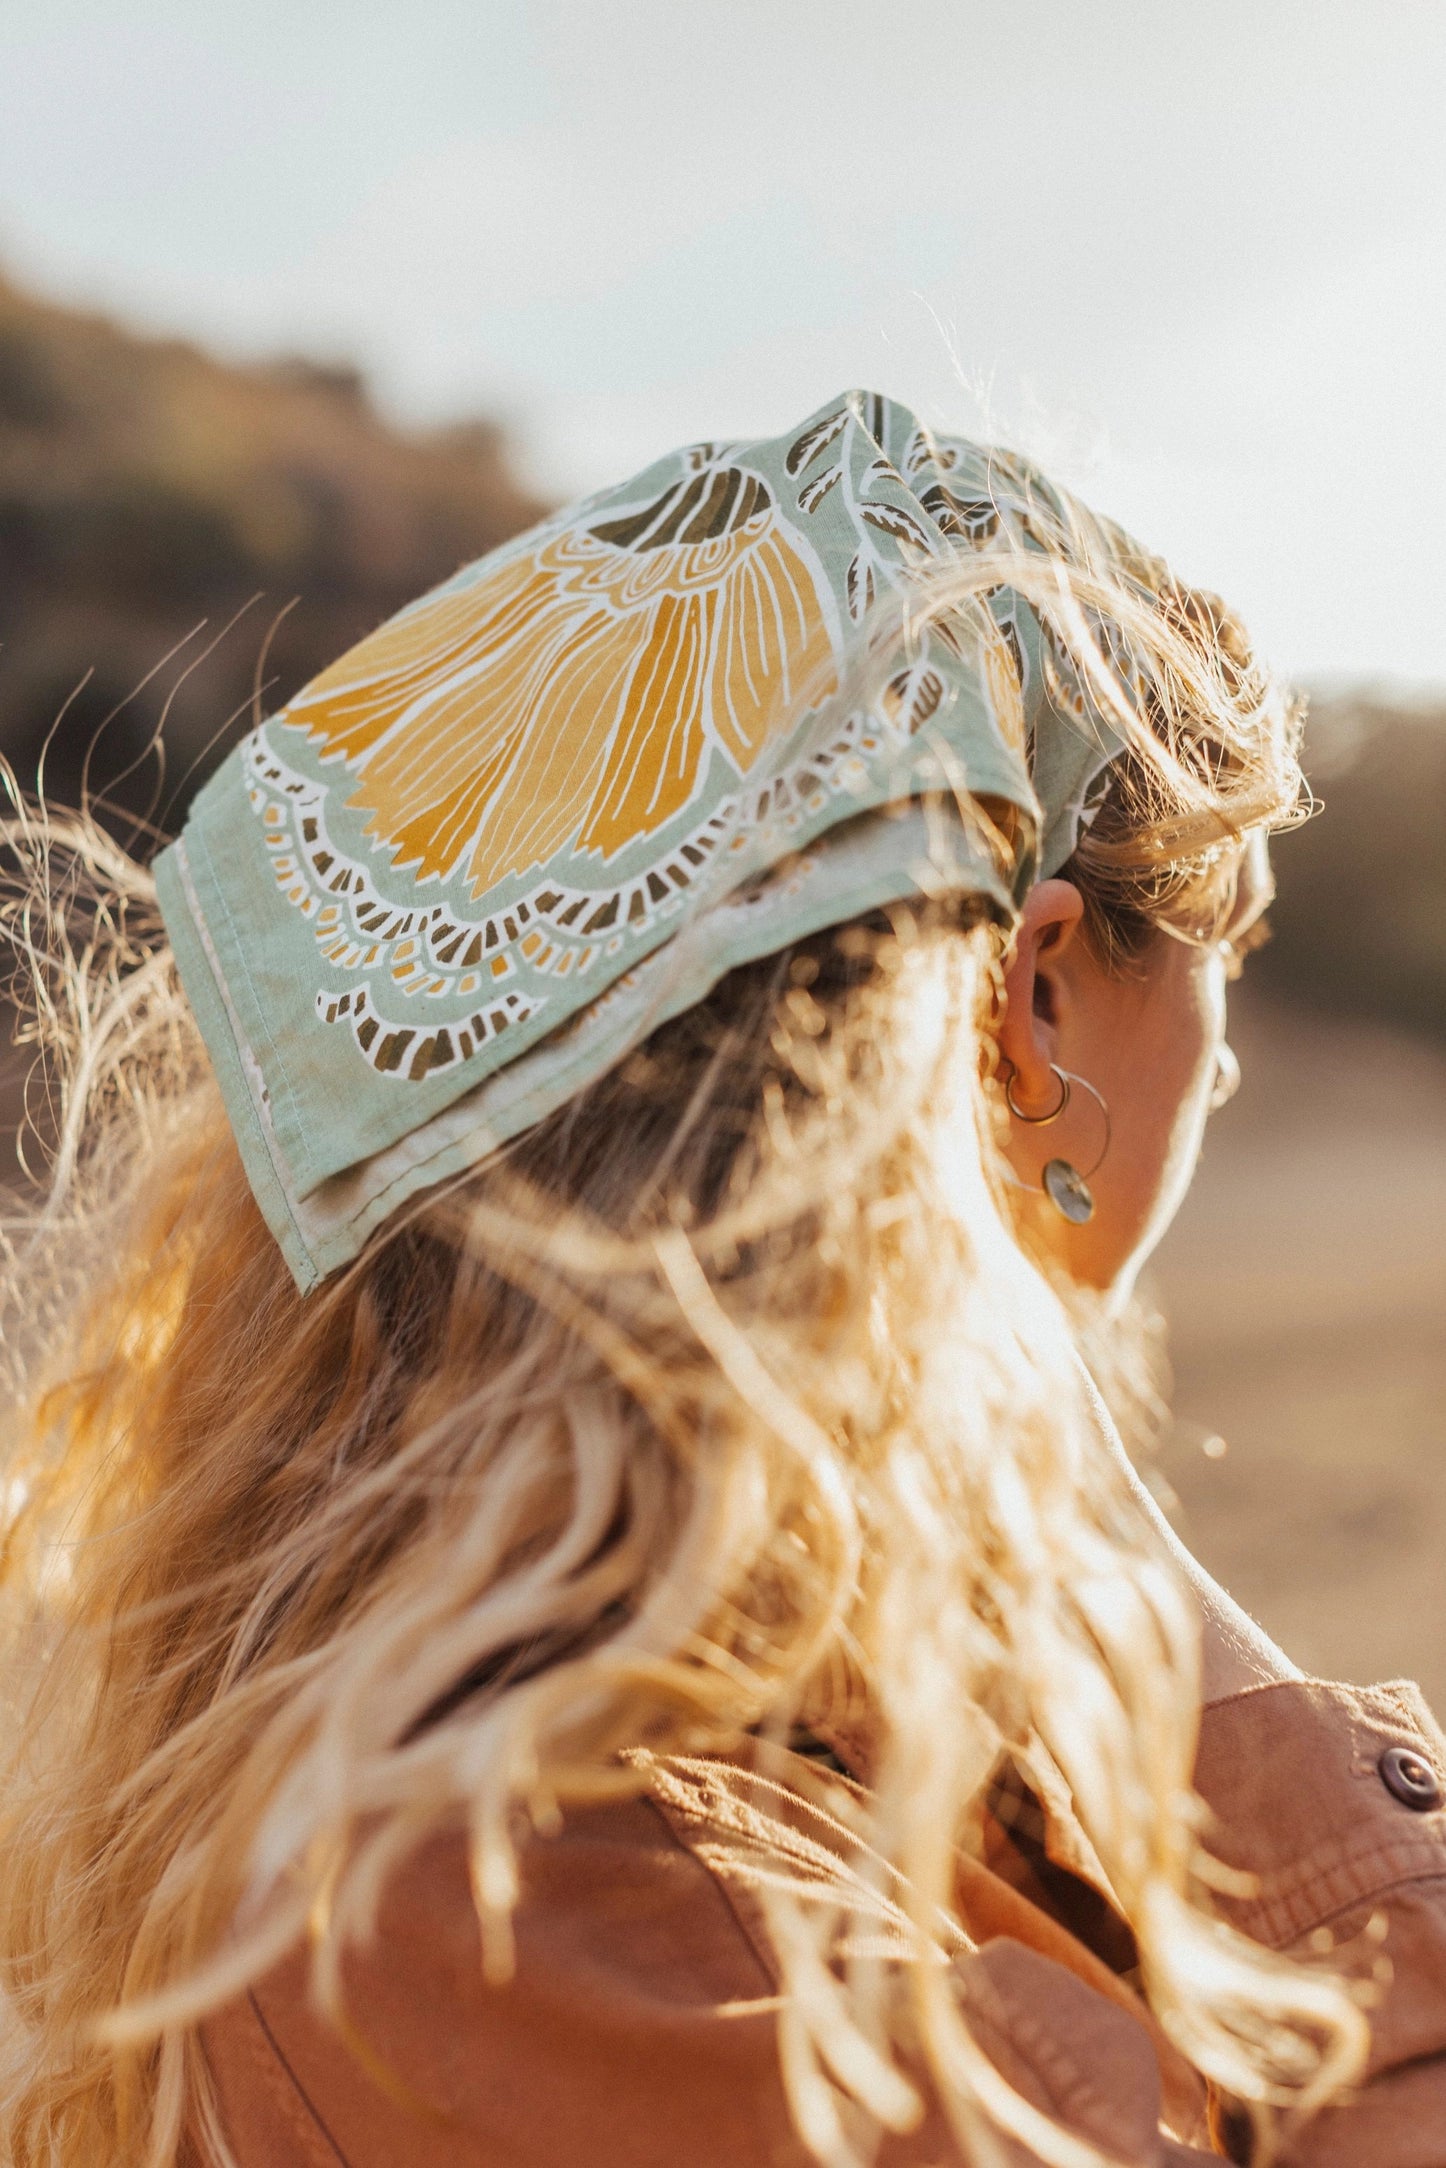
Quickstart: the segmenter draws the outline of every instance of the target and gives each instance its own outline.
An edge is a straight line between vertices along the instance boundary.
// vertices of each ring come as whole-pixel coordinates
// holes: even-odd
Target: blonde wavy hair
[[[192,2135],[224,2152],[197,2024],[308,1934],[321,1996],[340,2014],[340,1952],[367,1923],[388,1869],[435,1826],[466,1823],[488,1970],[506,1977],[520,1829],[640,1781],[627,1749],[713,1753],[867,1726],[873,1763],[859,1830],[928,1947],[953,1903],[954,1856],[1006,1749],[1045,1757],[1061,1773],[1138,1944],[1144,1993],[1172,2039],[1205,2075],[1255,2112],[1319,2102],[1361,2068],[1365,2021],[1338,1979],[1270,1955],[1217,1918],[1191,1774],[1198,1712],[1197,1617],[1140,1509],[1081,1378],[1079,1310],[1022,1252],[1010,1222],[993,1054],[1008,930],[978,900],[923,899],[747,966],[478,1172],[427,1195],[303,1301],[253,1203],[158,921],[150,876],[91,820],[16,803],[8,916],[47,1080],[32,1123],[48,1154],[35,1199],[10,1217],[3,1290],[9,1393],[0,1584],[0,1658],[12,1748],[0,1788],[0,1961],[9,2018],[0,2136],[15,2168],[170,2168]],[[919,581],[907,611],[914,631],[1022,592],[1044,625],[1046,656],[1127,739],[1073,861],[1094,938],[1118,969],[1146,968],[1153,939],[1212,938],[1247,834],[1296,817],[1295,720],[1222,609],[1053,496],[1018,535]],[[799,2129],[821,2161],[848,2164],[920,2112],[905,2061],[937,2091],[967,2154],[1004,2128],[1063,2168],[1099,2158],[1010,2092],[974,2043],[945,1967],[838,1957],[818,1916],[777,1898],[786,2076]],[[1009,870],[1014,839],[998,808],[959,802]]]

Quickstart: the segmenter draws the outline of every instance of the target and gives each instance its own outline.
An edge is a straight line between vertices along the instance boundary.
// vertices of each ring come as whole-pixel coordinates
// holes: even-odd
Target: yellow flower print
[[[399,865],[442,880],[464,868],[474,899],[569,852],[614,856],[626,844],[659,831],[698,796],[715,750],[744,778],[779,731],[837,688],[824,591],[799,540],[782,523],[764,480],[735,466],[710,464],[624,514],[553,531],[471,584],[434,593],[369,637],[311,683],[281,717],[345,763],[358,781],[346,803],[367,813],[366,833]]]

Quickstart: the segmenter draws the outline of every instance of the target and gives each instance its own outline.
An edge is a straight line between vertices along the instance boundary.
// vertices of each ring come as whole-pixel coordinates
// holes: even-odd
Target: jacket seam
[[[1316,1926],[1329,1925],[1363,1904],[1416,1888],[1427,1888],[1435,1882],[1446,1886],[1446,1867],[1439,1874],[1427,1876],[1403,1876],[1378,1887],[1363,1897],[1353,1897],[1324,1913],[1311,1924]]]
[[[727,1881],[695,1847],[675,1823],[667,1807],[652,1794],[644,1793],[644,1801],[662,1823],[672,1842],[708,1880],[721,1897],[729,1915],[763,1976],[766,1987],[775,1994],[780,1990],[777,1969],[770,1961],[767,1948],[743,1914]]]
[[[1257,1936],[1275,1943],[1286,1942],[1362,1904],[1371,1904],[1405,1888],[1446,1880],[1446,1857],[1433,1845],[1428,1856],[1422,1847],[1384,1847],[1293,1877],[1283,1889],[1270,1889],[1231,1908],[1237,1921]]]

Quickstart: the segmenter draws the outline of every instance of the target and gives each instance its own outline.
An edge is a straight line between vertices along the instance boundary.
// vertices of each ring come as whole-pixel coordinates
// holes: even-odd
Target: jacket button
[[[1442,1787],[1432,1767],[1416,1751],[1400,1746],[1391,1746],[1382,1753],[1378,1762],[1378,1771],[1387,1790],[1403,1805],[1416,1812],[1432,1811],[1442,1803]]]

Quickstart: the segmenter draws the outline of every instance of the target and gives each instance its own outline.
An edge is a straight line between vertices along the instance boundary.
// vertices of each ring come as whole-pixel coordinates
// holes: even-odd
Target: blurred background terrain
[[[60,802],[75,802],[91,745],[96,776],[128,811],[175,814],[214,760],[249,724],[253,698],[272,711],[323,665],[399,606],[539,516],[542,507],[512,479],[499,433],[485,421],[405,433],[380,421],[357,371],[296,358],[248,367],[225,366],[183,340],[141,337],[97,316],[43,303],[0,276],[0,724],[8,757],[28,782],[60,712],[46,764],[47,787]],[[170,775],[160,780],[144,755],[165,712]]]
[[[1306,1670],[1363,1684],[1398,1675],[1417,1677],[1438,1711],[1446,1704],[1446,1050],[1439,997],[1434,1036],[1383,1020],[1376,1001],[1334,1011],[1298,1001],[1287,969],[1235,990],[1231,1036],[1245,1073],[1239,1097],[1215,1117],[1198,1179],[1156,1262],[1155,1280],[1171,1324],[1176,1422],[1160,1461],[1184,1538]],[[1293,911],[1294,852],[1305,837],[1285,839],[1277,853],[1283,902]],[[1321,856],[1348,794],[1331,789],[1315,848]],[[1440,796],[1434,801],[1438,865],[1446,854]]]
[[[1154,1287],[1171,1317],[1178,1418],[1159,1461],[1187,1540],[1308,1669],[1363,1680],[1406,1671],[1446,1705],[1446,724],[1446,705],[1339,687],[1313,700],[1306,763],[1326,810],[1278,845],[1274,940],[1251,964],[1232,1028],[1246,1084],[1214,1124],[1198,1184],[1155,1269]],[[305,360],[225,364],[183,340],[142,336],[97,315],[44,302],[0,277],[0,746],[27,788],[43,763],[48,793],[73,803],[87,782],[126,819],[177,827],[188,794],[240,732],[399,604],[537,517],[543,506],[517,477],[504,436],[487,420],[423,429],[384,421],[358,372]],[[3,1116],[14,1127],[20,1060],[10,1055]],[[167,773],[145,756],[164,715]]]

